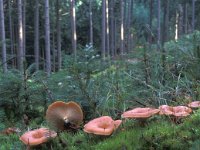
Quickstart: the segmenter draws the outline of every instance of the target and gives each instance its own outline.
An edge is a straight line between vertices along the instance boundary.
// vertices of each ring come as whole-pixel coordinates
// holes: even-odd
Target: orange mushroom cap
[[[156,114],[160,111],[159,109],[149,108],[136,108],[131,110],[130,110],[123,113],[122,116],[124,118],[148,118],[155,114]]]
[[[195,108],[199,108],[200,106],[200,101],[194,101],[190,103],[189,102],[188,107]]]
[[[175,106],[177,107],[173,107],[173,111],[174,111],[173,115],[177,117],[184,117],[190,115],[190,114],[192,111],[192,109],[188,107],[184,106]]]
[[[161,115],[173,115],[173,107],[171,106],[165,105],[161,105],[159,108],[160,112],[158,113]]]
[[[88,133],[92,133],[98,135],[111,135],[115,129],[116,130],[118,128],[122,121],[120,120],[118,120],[114,121],[111,117],[107,116],[103,116],[98,118],[97,118],[90,121],[86,124],[85,125],[83,131],[84,129],[84,132]]]
[[[83,119],[83,113],[81,107],[76,103],[71,101],[71,102],[66,103],[61,101],[57,101],[57,102],[52,103],[48,108],[46,112],[46,118],[49,123],[58,129],[63,130],[65,129],[68,124],[78,126],[82,123]]]
[[[25,132],[20,138],[20,139],[23,143],[27,145],[34,146],[39,145],[48,141],[49,138],[53,138],[57,136],[57,133],[54,131],[50,131],[49,129],[45,128],[41,128],[39,129],[38,129],[30,131]]]

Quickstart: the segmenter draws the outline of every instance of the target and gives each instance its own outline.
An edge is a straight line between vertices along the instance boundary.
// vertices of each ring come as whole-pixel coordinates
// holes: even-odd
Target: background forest
[[[1,50],[0,71],[0,131],[8,127],[17,127],[24,131],[48,125],[44,118],[48,105],[57,100],[74,101],[80,104],[84,112],[84,121],[107,114],[115,119],[120,119],[123,111],[138,107],[158,107],[165,104],[174,106],[179,105],[186,105],[190,102],[200,99],[200,19],[200,0],[98,0],[0,0],[0,35],[1,39],[0,46]],[[200,149],[200,131],[198,127],[200,120],[200,111],[196,110],[194,114],[187,118],[179,125],[172,123],[168,118],[157,116],[150,119],[147,127],[142,127],[134,120],[125,122],[122,128],[109,138],[103,138],[88,136],[81,130],[76,133],[61,133],[59,138],[35,149],[91,149],[140,149]],[[18,139],[20,134],[6,136],[0,133],[0,149],[4,150],[13,149],[27,149]]]

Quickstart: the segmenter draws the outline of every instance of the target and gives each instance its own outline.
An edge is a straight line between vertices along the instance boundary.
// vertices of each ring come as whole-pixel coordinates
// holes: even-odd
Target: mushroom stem
[[[65,120],[64,118],[64,126],[67,128],[69,128],[71,125],[70,121],[66,118]]]

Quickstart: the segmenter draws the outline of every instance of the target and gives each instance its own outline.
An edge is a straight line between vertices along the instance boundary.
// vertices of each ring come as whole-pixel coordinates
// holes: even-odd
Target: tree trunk
[[[3,68],[3,72],[6,73],[7,71],[7,66],[6,51],[6,45],[5,32],[4,17],[4,11],[3,7],[4,8],[3,4],[3,0],[0,0],[0,24],[1,30],[0,28],[1,32],[1,36],[2,48],[2,58]]]
[[[150,10],[149,23],[150,32],[149,33],[149,43],[151,46],[152,42],[152,33],[151,35],[152,31],[152,26],[153,12],[153,0],[148,1],[150,2],[149,6],[150,4]]]
[[[77,53],[77,49],[76,51],[77,47],[77,43],[76,30],[76,18],[75,14],[76,16],[75,9],[75,0],[70,0],[70,6],[71,12],[70,10],[71,14],[71,25],[72,39],[72,47],[74,55],[75,60],[76,62]]]
[[[102,46],[102,49],[101,54],[103,59],[105,59],[105,53],[106,45],[105,47],[106,39],[106,0],[102,0],[102,35],[101,40],[102,38],[102,44],[101,42]]]
[[[188,32],[188,4],[186,1],[184,9],[184,33],[187,34]]]
[[[107,56],[111,55],[110,54],[110,45],[109,32],[109,11],[108,0],[106,0],[106,46]]]
[[[158,5],[157,6],[157,50],[160,51],[160,29],[161,31],[160,26],[160,0],[157,0]]]
[[[120,36],[121,36],[120,39],[120,52],[122,56],[124,53],[124,1],[123,0],[119,1],[122,3],[120,3],[121,7],[121,19],[120,17],[121,21],[121,26],[120,33],[121,31]]]
[[[89,0],[89,15],[90,29],[90,43],[93,47],[93,20],[92,13],[93,15],[92,8],[92,0]]]
[[[114,54],[114,37],[115,39],[114,34],[114,0],[111,0],[110,9],[110,15],[111,29],[110,28],[111,36],[111,45],[110,43],[111,51],[111,55],[113,58]]]
[[[40,70],[39,69],[39,0],[35,0],[35,4],[34,19],[34,51],[35,59],[36,71]]]
[[[11,58],[15,57],[14,56],[14,48],[13,33],[13,24],[12,15],[12,11],[11,0],[9,0],[8,8],[9,6],[8,10],[9,8],[9,27],[10,41],[10,50]],[[14,63],[14,59],[12,59],[12,67],[14,68],[15,67]]]
[[[22,6],[23,10],[22,12],[23,12],[22,16],[23,28],[23,55],[25,60],[26,54],[26,0],[23,0],[23,8]]]
[[[18,0],[18,51],[17,55],[18,53],[17,62],[17,66],[20,71],[23,72],[23,62],[24,58],[23,51],[23,43],[24,39],[23,34],[24,36],[23,32],[23,28],[22,17],[22,1],[20,0]]]
[[[194,32],[195,28],[195,0],[192,0],[192,32]]]
[[[182,4],[179,4],[178,6],[179,10],[179,14],[178,25],[178,37],[182,37],[181,36],[183,33],[183,9]]]
[[[49,0],[45,0],[45,47],[46,63],[46,70],[48,77],[51,73],[51,62],[50,47],[50,31],[49,16]]]
[[[57,50],[58,54],[57,52],[58,56],[58,70],[62,69],[61,68],[62,63],[61,48],[61,33],[60,18],[60,13],[59,8],[60,10],[60,4],[59,6],[60,1],[58,0],[57,1],[57,14],[56,18],[57,18],[56,24],[57,28],[56,31],[57,29]]]
[[[131,48],[131,29],[130,31],[131,27],[131,20],[132,22],[131,17],[132,19],[131,14],[132,16],[131,11],[132,13],[131,9],[133,4],[133,0],[129,0],[128,3],[128,13],[127,28],[127,36],[128,36],[127,40],[127,44],[128,48],[127,46],[127,52],[130,52]]]
[[[164,10],[163,14],[164,12],[163,23],[163,27],[162,42],[163,47],[164,45],[164,43],[169,40],[168,34],[169,36],[168,32],[169,34],[169,0],[165,0],[164,3]]]

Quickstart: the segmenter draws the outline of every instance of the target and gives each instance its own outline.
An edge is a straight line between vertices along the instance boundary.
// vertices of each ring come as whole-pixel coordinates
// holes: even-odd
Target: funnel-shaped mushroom
[[[175,106],[177,107],[173,107],[173,113],[174,111],[173,115],[177,117],[185,117],[189,115],[190,115],[190,114],[192,111],[192,109],[188,107],[184,106]]]
[[[69,127],[75,127],[79,126],[82,122],[83,118],[83,113],[81,108],[78,104],[74,102],[70,102],[66,103],[61,101],[59,101],[52,103],[48,108],[46,114],[46,118],[49,123],[55,127],[60,130],[63,130]]]
[[[190,103],[189,102],[188,107],[193,108],[199,108],[200,106],[200,101],[194,101]]]
[[[159,108],[160,112],[158,113],[161,115],[173,115],[173,107],[171,106],[165,105],[161,105]]]
[[[57,133],[54,131],[50,131],[49,129],[45,128],[39,128],[41,129],[31,130],[33,131],[28,131],[21,136],[20,139],[23,143],[30,146],[34,146],[39,145],[48,141],[49,138],[53,138],[57,136]]]
[[[148,118],[155,114],[156,114],[160,111],[159,109],[149,108],[136,108],[131,110],[130,110],[123,113],[122,116],[124,118]]]
[[[122,121],[120,120],[118,120],[114,121],[111,117],[107,116],[103,116],[92,120],[86,124],[85,124],[84,128],[84,132],[91,133],[98,135],[111,135],[115,129],[116,130],[118,128]]]

